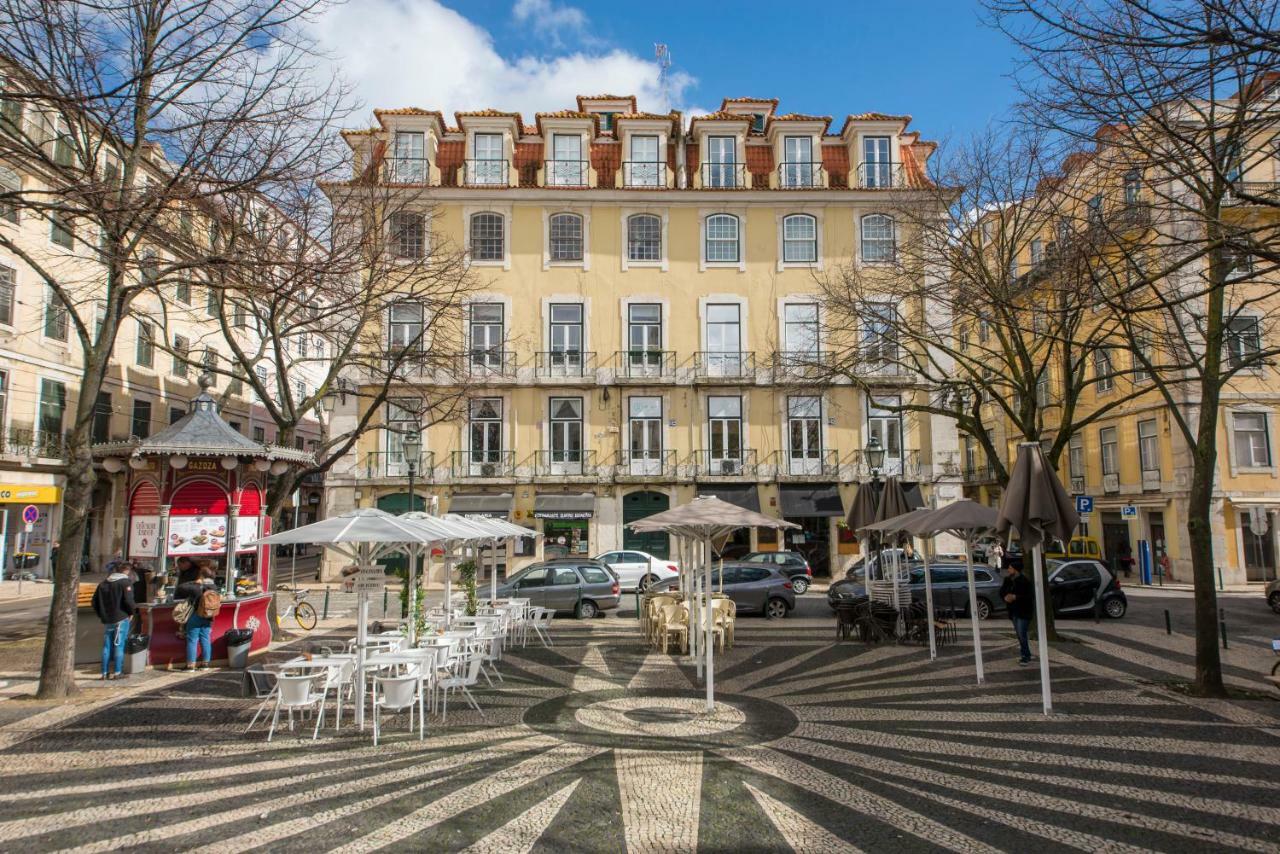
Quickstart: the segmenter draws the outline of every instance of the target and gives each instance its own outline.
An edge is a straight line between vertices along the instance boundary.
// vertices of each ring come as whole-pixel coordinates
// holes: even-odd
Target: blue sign
[[[1075,500],[1077,513],[1082,514],[1090,513],[1093,511],[1094,499],[1090,496],[1076,496]]]
[[[1133,505],[1126,505],[1121,508],[1121,514],[1122,518],[1138,518],[1138,508]]]
[[[35,524],[39,518],[39,509],[34,505],[26,505],[22,512],[22,518],[25,523],[30,524]]]

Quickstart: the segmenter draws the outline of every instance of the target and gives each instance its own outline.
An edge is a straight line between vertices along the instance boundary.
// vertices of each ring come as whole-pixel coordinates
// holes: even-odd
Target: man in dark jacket
[[[1012,560],[1006,560],[1006,574],[1000,590],[1001,597],[1007,604],[1008,613],[1012,621],[1018,638],[1020,650],[1020,666],[1031,663],[1031,652],[1029,642],[1029,627],[1035,612],[1035,594],[1034,585],[1022,574],[1020,563]]]
[[[91,601],[96,614],[104,627],[104,636],[101,661],[101,679],[116,679],[122,674],[125,644],[128,637],[132,617],[136,609],[133,589],[134,579],[132,567],[127,563],[121,565],[97,586]],[[110,667],[114,658],[114,670]]]

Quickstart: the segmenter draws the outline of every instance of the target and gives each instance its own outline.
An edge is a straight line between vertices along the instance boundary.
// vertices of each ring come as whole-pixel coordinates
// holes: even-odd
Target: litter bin
[[[251,629],[231,629],[226,632],[224,636],[227,644],[228,666],[233,669],[243,669],[247,667],[253,632]]]
[[[130,674],[143,672],[146,668],[148,660],[149,640],[149,635],[143,634],[135,634],[126,638],[124,662],[124,672]]]

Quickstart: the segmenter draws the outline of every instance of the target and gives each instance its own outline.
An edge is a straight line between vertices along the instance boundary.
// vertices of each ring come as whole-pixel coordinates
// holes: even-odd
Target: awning
[[[781,514],[782,518],[801,517],[844,517],[845,511],[836,483],[811,485],[785,484],[780,486],[779,491]]]
[[[758,490],[755,485],[724,484],[708,485],[698,486],[697,493],[698,497],[714,496],[726,502],[751,511],[759,513],[761,508]]]
[[[534,518],[558,520],[571,520],[590,519],[594,516],[595,496],[592,492],[579,494],[540,494],[535,497]]]
[[[513,493],[482,493],[480,494],[457,494],[453,496],[448,512],[463,515],[470,515],[509,518],[513,504]]]

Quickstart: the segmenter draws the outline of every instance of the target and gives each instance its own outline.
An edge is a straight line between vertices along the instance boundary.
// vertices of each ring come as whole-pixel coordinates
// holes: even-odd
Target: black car
[[[1055,616],[1083,615],[1092,616],[1095,612],[1095,605],[1100,605],[1102,614],[1114,619],[1122,618],[1127,611],[1127,599],[1113,573],[1100,561],[1088,559],[1063,560],[1051,559],[1045,561],[1051,600]]]
[[[795,606],[795,595],[791,580],[781,570],[754,563],[727,563],[723,565],[723,591],[735,604],[740,613],[760,613],[770,619],[785,617]],[[676,586],[677,579],[668,579],[651,586],[652,591],[670,590]],[[712,571],[712,585],[715,592],[721,592],[720,569]]]
[[[809,588],[813,575],[811,566],[802,553],[795,551],[770,551],[768,552],[750,552],[741,558],[741,562],[763,564],[773,566],[781,570],[790,577],[795,595],[803,595]]]
[[[968,615],[969,609],[967,571],[963,563],[938,562],[930,564],[935,611]],[[984,619],[1004,611],[1006,606],[999,596],[1002,578],[988,567],[974,566],[974,575],[978,617]],[[861,574],[856,574],[852,577],[833,583],[828,590],[828,602],[834,611],[838,604],[865,597],[866,591]],[[909,566],[904,566],[903,570],[909,573],[909,587],[913,601],[926,601],[923,564],[913,561]]]
[[[1265,596],[1270,607],[1274,613],[1280,614],[1280,580],[1274,580],[1265,586]]]

